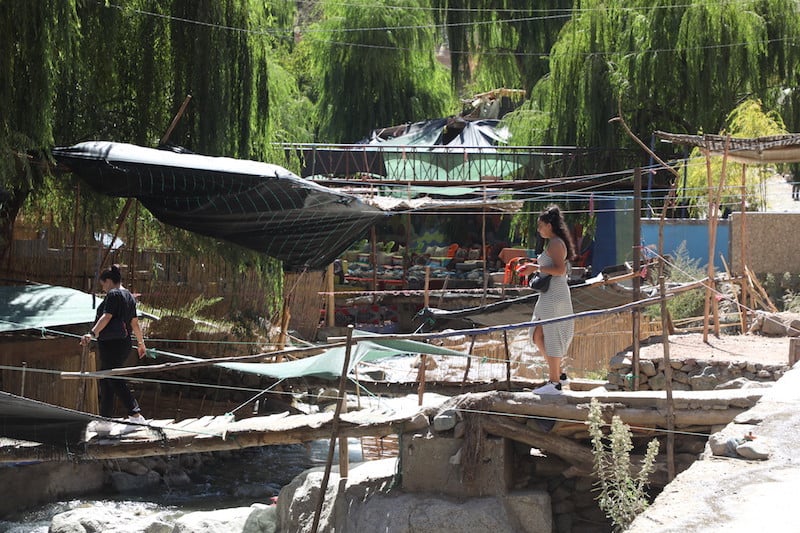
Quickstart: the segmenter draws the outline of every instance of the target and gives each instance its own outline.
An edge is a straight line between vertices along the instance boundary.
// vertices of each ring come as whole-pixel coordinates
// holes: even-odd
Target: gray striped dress
[[[572,314],[573,310],[570,291],[566,276],[553,276],[550,282],[549,289],[538,297],[533,314],[532,321],[548,319]],[[573,337],[574,329],[574,320],[565,320],[554,323],[543,325],[544,340],[546,355],[553,357],[562,357],[566,354]],[[545,251],[537,257],[539,265],[548,268],[554,266],[554,261]]]

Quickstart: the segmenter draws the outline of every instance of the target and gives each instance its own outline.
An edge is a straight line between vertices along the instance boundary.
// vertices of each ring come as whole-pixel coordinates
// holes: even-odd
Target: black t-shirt
[[[136,315],[136,303],[134,297],[128,290],[115,288],[110,290],[104,299],[97,308],[96,318],[99,319],[103,314],[108,313],[112,315],[112,319],[98,335],[98,340],[109,340],[125,338],[131,336],[131,321]]]

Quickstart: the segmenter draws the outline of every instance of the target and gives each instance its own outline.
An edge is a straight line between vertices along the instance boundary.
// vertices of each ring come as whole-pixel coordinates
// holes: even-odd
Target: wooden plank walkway
[[[516,419],[524,424],[526,419],[549,419],[556,422],[553,428],[535,438],[563,439],[580,438],[585,434],[585,421],[590,401],[594,398],[601,402],[606,416],[617,415],[636,431],[646,432],[665,427],[666,401],[663,392],[615,392],[593,391],[567,391],[563,394],[540,397],[532,393],[492,392],[467,394],[447,399],[443,404],[422,409],[413,406],[393,411],[382,409],[367,409],[341,414],[339,437],[377,437],[431,429],[433,417],[446,410],[461,411],[460,416],[479,416],[495,428],[491,433],[514,439],[521,426],[505,427]],[[0,443],[0,463],[126,458],[218,451],[263,446],[302,443],[331,437],[333,412],[292,415],[285,413],[236,420],[230,415],[172,420],[154,420],[145,425],[117,425],[110,439],[87,430],[87,441],[71,447],[24,443]],[[676,391],[674,395],[675,427],[680,428],[704,429],[729,423],[735,417],[755,405],[767,388],[701,392]]]
[[[6,441],[0,448],[0,463],[126,458],[170,455],[239,449],[251,447],[299,443],[331,438],[332,412],[304,415],[291,415],[285,413],[235,420],[229,416],[209,416],[178,421],[168,420],[152,420],[146,426],[117,424],[112,433],[115,438],[103,437],[87,430],[88,440],[76,446],[64,447]],[[428,419],[415,412],[388,414],[377,411],[362,410],[342,414],[339,426],[339,436],[346,437],[379,436],[414,431],[428,426]]]

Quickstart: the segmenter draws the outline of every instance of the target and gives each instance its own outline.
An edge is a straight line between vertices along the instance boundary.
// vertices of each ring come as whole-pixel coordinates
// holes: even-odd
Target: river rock
[[[396,458],[351,465],[348,479],[340,479],[334,465],[326,492],[319,527],[319,531],[390,531],[394,533],[438,533],[442,531],[452,531],[453,524],[459,524],[459,532],[499,533],[552,531],[552,523],[550,495],[545,491],[522,491],[496,497],[461,499],[443,497],[431,494],[417,494],[396,490],[388,491],[397,467]],[[317,502],[320,495],[320,483],[324,469],[320,467],[305,471],[281,491],[277,507],[279,528],[282,533],[303,533],[311,531]]]
[[[194,512],[184,515],[176,521],[172,533],[275,533],[277,529],[275,507],[261,504],[255,504],[251,507],[223,509],[219,510]]]
[[[122,493],[136,491],[160,484],[161,477],[157,472],[149,471],[144,475],[138,476],[123,472],[112,472],[110,477],[113,486],[116,491]]]
[[[146,509],[116,509],[105,507],[88,506],[76,509],[55,515],[51,522],[49,533],[90,533],[112,531],[116,533],[171,533],[173,530],[171,513],[163,511],[148,513]]]

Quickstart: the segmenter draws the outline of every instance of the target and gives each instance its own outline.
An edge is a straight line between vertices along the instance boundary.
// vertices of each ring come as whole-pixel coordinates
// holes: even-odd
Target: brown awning
[[[771,164],[800,162],[800,133],[752,138],[730,138],[728,148],[728,158],[733,161],[746,164]],[[678,134],[656,131],[655,135],[660,139],[677,144],[686,145],[700,148],[705,154],[722,156],[725,152],[727,136],[719,135],[692,135]]]

